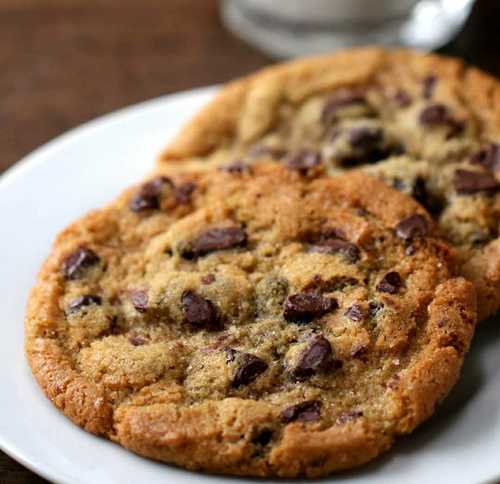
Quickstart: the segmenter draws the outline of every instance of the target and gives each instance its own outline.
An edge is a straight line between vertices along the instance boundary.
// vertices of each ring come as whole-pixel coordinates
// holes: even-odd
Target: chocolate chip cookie
[[[229,85],[187,126],[162,155],[159,164],[162,170],[219,165],[229,170],[244,170],[246,166],[272,159],[302,173],[322,164],[333,175],[360,166],[400,190],[413,196],[431,212],[445,238],[456,248],[460,258],[460,272],[474,283],[478,294],[479,319],[483,319],[495,313],[500,305],[500,83],[477,69],[465,66],[458,60],[404,50],[362,49],[342,52],[332,56],[302,60],[270,68]]]
[[[275,164],[157,177],[129,190],[114,203],[75,222],[58,237],[29,300],[26,322],[26,350],[34,375],[48,397],[71,420],[88,431],[106,437],[139,454],[190,469],[237,475],[272,476],[318,476],[364,464],[389,448],[398,435],[409,433],[431,414],[456,381],[475,326],[475,296],[472,284],[453,276],[453,262],[448,246],[437,237],[433,222],[420,205],[375,178],[355,171],[335,178],[324,176],[322,167],[308,161],[294,170]]]

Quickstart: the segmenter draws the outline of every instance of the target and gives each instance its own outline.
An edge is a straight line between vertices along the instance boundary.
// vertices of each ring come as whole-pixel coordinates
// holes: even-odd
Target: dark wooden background
[[[123,106],[167,93],[226,81],[272,62],[270,58],[247,45],[227,32],[220,23],[216,0],[0,0],[0,173],[36,147],[64,131],[92,118]],[[460,56],[500,77],[500,0],[477,0],[473,13],[464,30],[440,52]],[[0,484],[42,483],[46,482],[0,452]]]

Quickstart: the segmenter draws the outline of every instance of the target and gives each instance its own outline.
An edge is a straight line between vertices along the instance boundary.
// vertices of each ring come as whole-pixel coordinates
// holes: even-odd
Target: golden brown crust
[[[248,152],[271,132],[281,136],[289,127],[278,127],[287,110],[292,110],[291,116],[297,116],[295,108],[306,100],[315,98],[320,94],[341,89],[358,88],[371,85],[393,88],[391,95],[399,89],[423,89],[422,84],[429,76],[438,80],[436,102],[447,102],[460,122],[467,120],[466,141],[449,141],[450,147],[433,149],[435,139],[424,138],[424,147],[419,149],[422,138],[406,131],[404,143],[412,155],[430,161],[431,172],[429,178],[443,177],[444,181],[429,180],[439,193],[437,198],[454,198],[450,177],[441,173],[443,162],[451,161],[458,168],[471,169],[469,157],[490,142],[500,144],[500,81],[474,67],[466,66],[461,60],[438,55],[403,49],[386,50],[377,48],[361,48],[329,55],[294,61],[270,67],[228,85],[189,123],[180,132],[159,157],[157,167],[161,171],[198,169],[227,162]],[[464,265],[458,272],[473,280],[479,300],[479,320],[492,316],[500,307],[500,257],[496,242],[499,231],[500,195],[486,209],[481,203],[470,208],[467,221],[458,202],[449,220],[443,220],[443,235],[454,245],[459,247]],[[292,140],[296,149],[296,140],[287,132],[284,136],[285,144]],[[405,125],[409,115],[405,114],[394,123]],[[304,138],[306,147],[314,143],[306,131]],[[494,175],[500,184],[500,167]],[[482,169],[473,163],[472,171]],[[223,116],[225,122],[214,122]],[[380,175],[375,168],[373,174]],[[455,197],[449,204],[455,204]],[[390,104],[390,99],[383,102]]]
[[[182,130],[160,157],[160,162],[168,162],[204,156],[230,138],[239,135],[241,129],[244,141],[250,141],[245,125],[239,126],[240,120],[248,118],[242,114],[244,110],[260,109],[263,105],[274,106],[277,99],[281,101],[299,102],[310,95],[339,87],[366,82],[373,76],[385,55],[383,50],[376,48],[366,48],[342,52],[332,56],[322,56],[279,65],[263,69],[255,74],[230,83],[219,92],[216,98],[212,101],[190,122]],[[265,115],[263,120],[259,119],[258,129],[252,129],[252,135],[257,136],[274,121]],[[259,98],[259,103],[252,102],[255,98]]]
[[[281,64],[260,70],[254,74],[230,83],[225,87],[187,124],[183,127],[179,134],[166,148],[159,158],[158,163],[168,163],[203,156],[221,145],[230,138],[238,135],[238,125],[246,116],[244,111],[253,108],[256,104],[248,102],[261,90],[269,95],[263,102],[278,98],[284,101],[299,102],[318,93],[344,87],[367,84],[378,76],[417,76],[432,72],[445,79],[461,90],[487,121],[496,120],[496,127],[500,128],[499,114],[496,108],[500,102],[500,87],[497,80],[474,68],[465,69],[463,62],[454,58],[404,49],[389,51],[379,48],[373,47],[346,50],[335,54],[308,58]],[[266,119],[260,130],[264,130],[269,126]]]
[[[237,174],[214,172],[176,176],[172,182],[176,188],[187,182],[197,184],[189,204],[172,204],[173,192],[166,188],[158,208],[136,214],[128,208],[141,189],[132,188],[111,205],[80,219],[60,234],[31,294],[26,317],[26,352],[34,374],[45,393],[67,417],[90,432],[106,436],[138,454],[191,469],[238,475],[297,477],[315,477],[361,465],[389,448],[397,434],[406,433],[428,417],[456,381],[475,326],[475,296],[472,286],[463,279],[450,279],[453,261],[447,247],[435,237],[430,218],[416,202],[375,179],[357,171],[335,179],[311,173],[306,177],[276,164],[255,166],[250,172]],[[216,252],[193,260],[175,254],[195,232],[238,219],[248,231],[249,248]],[[284,319],[282,300],[276,300],[276,282],[288,284],[287,292],[304,291],[311,283],[327,285],[314,290],[337,299],[339,308],[303,325]],[[233,315],[223,331],[187,328],[176,314],[177,298],[187,288],[208,295],[222,313]],[[342,369],[329,365],[316,374],[294,379],[294,345],[305,345],[317,333],[328,339],[336,357],[344,363]],[[260,378],[235,388],[233,355],[227,349],[259,355],[269,366]],[[360,250],[355,259],[309,251],[319,230],[331,237],[332,229]],[[95,251],[101,259],[75,279],[64,279],[60,266],[75,249],[84,246]],[[406,254],[408,247],[394,232],[400,222],[416,214],[428,224],[427,238],[413,242],[411,255]],[[322,402],[321,417],[314,415],[311,421],[283,421],[284,408],[315,398]],[[398,270],[403,280],[402,294],[390,294],[376,289],[385,273]],[[375,298],[377,313],[360,323],[345,318],[346,311],[355,301],[367,310]],[[70,310],[75,297],[90,292],[103,298],[98,306],[86,306],[82,314]],[[149,306],[133,310],[128,299],[132,287],[149,290]],[[213,274],[207,286],[206,273]]]

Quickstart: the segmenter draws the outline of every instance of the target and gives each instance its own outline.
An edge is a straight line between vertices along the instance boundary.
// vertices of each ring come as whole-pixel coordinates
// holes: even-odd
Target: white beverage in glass
[[[221,13],[226,26],[235,34],[264,51],[276,57],[283,58],[331,51],[340,48],[371,44],[400,45],[426,49],[434,49],[448,42],[461,28],[468,16],[474,0],[221,0]]]
[[[361,22],[367,22],[380,21],[392,17],[407,15],[412,8],[417,4],[419,0],[246,0],[247,7],[266,14],[283,18],[293,22],[316,23]]]

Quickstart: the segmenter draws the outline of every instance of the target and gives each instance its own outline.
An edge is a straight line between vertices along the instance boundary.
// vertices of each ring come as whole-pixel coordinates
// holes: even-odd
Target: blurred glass
[[[429,50],[437,48],[450,41],[462,27],[468,16],[474,0],[221,0],[221,13],[225,24],[233,33],[274,57],[286,58],[310,54],[327,52],[340,48],[371,44],[397,45],[413,47]]]

